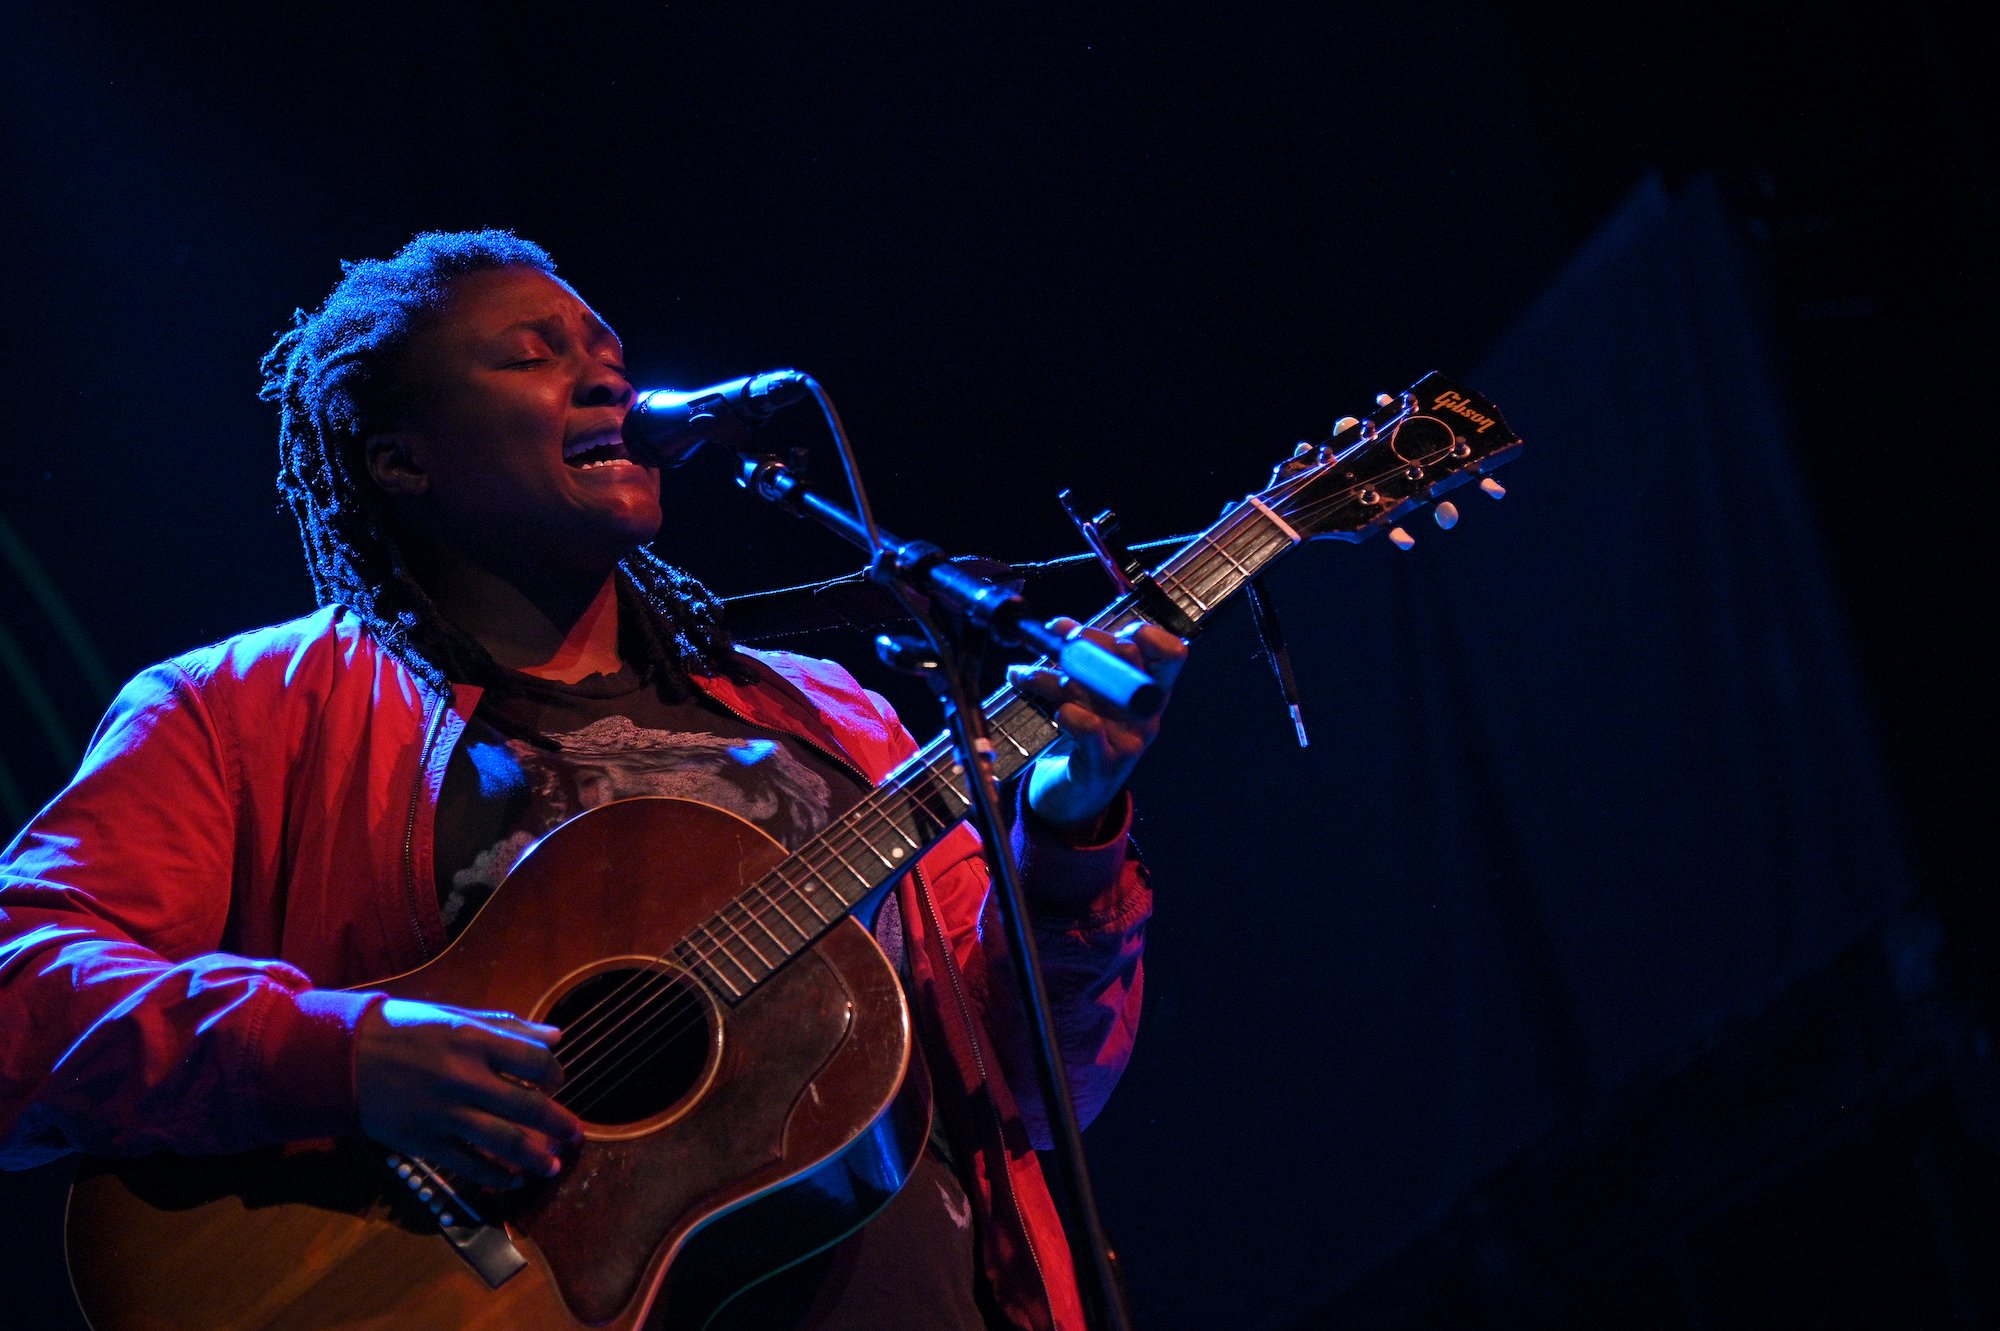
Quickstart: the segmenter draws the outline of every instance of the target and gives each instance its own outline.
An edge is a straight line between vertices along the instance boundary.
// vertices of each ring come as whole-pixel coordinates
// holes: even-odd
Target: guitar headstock
[[[1523,446],[1492,403],[1432,372],[1398,396],[1383,395],[1370,415],[1342,421],[1330,437],[1317,445],[1308,443],[1274,469],[1270,486],[1253,499],[1289,526],[1303,539],[1327,538],[1358,542],[1387,529],[1402,547],[1413,542],[1397,525],[1402,519],[1468,482],[1479,480],[1517,456]],[[1447,502],[1437,510],[1440,526],[1451,526],[1457,513]],[[1482,489],[1495,498],[1504,492],[1495,481],[1482,480]]]

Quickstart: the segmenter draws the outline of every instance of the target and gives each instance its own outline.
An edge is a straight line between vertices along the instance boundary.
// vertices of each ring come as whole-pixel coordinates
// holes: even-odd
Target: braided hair
[[[342,278],[316,312],[298,311],[261,362],[261,397],[279,406],[279,492],[299,525],[317,604],[346,606],[414,675],[441,691],[452,681],[488,682],[500,669],[478,641],[446,619],[412,575],[394,537],[385,497],[368,475],[363,450],[369,436],[394,427],[409,402],[400,363],[415,331],[447,303],[457,279],[487,269],[518,266],[555,274],[546,250],[503,229],[420,233],[388,259],[342,262]],[[700,583],[641,546],[620,563],[617,589],[627,644],[663,681],[685,690],[689,672],[744,674],[720,625],[720,603]]]

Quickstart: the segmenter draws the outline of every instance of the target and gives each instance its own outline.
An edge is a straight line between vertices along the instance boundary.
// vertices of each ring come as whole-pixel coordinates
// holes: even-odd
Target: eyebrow
[[[546,336],[552,332],[566,334],[565,321],[561,314],[554,312],[537,317],[518,321],[495,332],[492,336],[497,338],[516,331],[527,330]],[[594,316],[589,316],[585,322],[594,342],[609,341],[617,345],[622,354],[623,341],[611,327]]]

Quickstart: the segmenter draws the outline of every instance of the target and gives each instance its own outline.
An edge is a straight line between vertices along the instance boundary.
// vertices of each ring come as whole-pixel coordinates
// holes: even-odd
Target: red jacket
[[[445,947],[432,859],[436,802],[448,759],[480,692],[460,685],[448,701],[429,692],[345,611],[335,608],[193,652],[143,672],[115,700],[72,783],[0,855],[0,1165],[23,1167],[63,1154],[211,1153],[356,1131],[353,1033],[372,996],[345,988],[418,967]],[[969,1153],[988,1274],[1009,1317],[1023,1328],[1082,1327],[1069,1256],[1032,1148],[1047,1136],[976,837],[962,825],[907,875],[899,891],[919,1015],[941,1112]],[[1037,906],[1037,934],[1079,1115],[1094,1116],[1129,1056],[1141,994],[1140,948],[1151,892],[1123,831],[1100,846],[1073,848],[1028,830],[1023,818],[1014,835]],[[878,781],[915,749],[886,703],[832,664],[787,654],[749,654],[765,682],[696,681],[730,709],[841,754]]]

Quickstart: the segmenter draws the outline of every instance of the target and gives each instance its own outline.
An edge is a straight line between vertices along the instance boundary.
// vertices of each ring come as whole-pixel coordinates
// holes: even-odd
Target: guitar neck
[[[964,776],[948,735],[938,735],[857,803],[676,946],[677,957],[732,1001],[742,997],[953,829],[970,811]],[[1221,519],[1164,562],[1152,576],[1160,589],[1196,627],[1254,576],[1301,539],[1275,513],[1254,498],[1232,506]],[[1005,684],[981,704],[994,739],[996,774],[1002,781],[1017,775],[1056,740],[1058,732],[1040,706]],[[1136,596],[1126,596],[1092,618],[1090,626],[1114,632],[1142,619]]]

